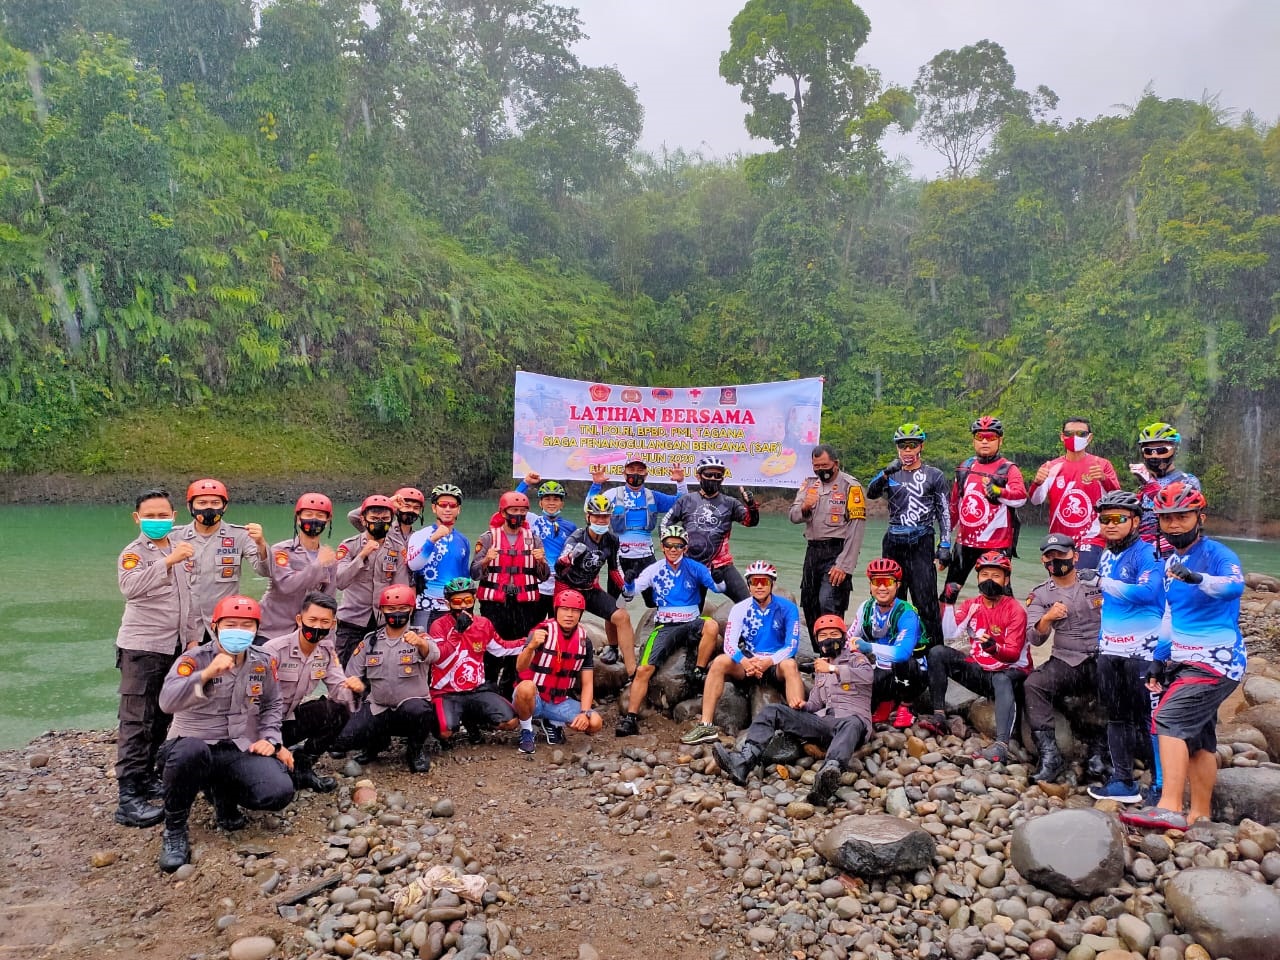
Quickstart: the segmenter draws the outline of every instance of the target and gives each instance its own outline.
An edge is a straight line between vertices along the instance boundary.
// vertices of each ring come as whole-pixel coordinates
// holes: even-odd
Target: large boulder
[[[815,842],[814,847],[827,862],[847,873],[857,876],[877,876],[889,874],[906,874],[932,866],[936,848],[933,838],[919,826],[908,821],[885,815],[867,815],[846,818],[830,829]]]
[[[1102,894],[1123,882],[1125,859],[1125,840],[1123,831],[1116,818],[1095,809],[1075,809],[1060,811],[1026,821],[1014,829],[1011,848],[1011,861],[1021,876],[1030,882],[1060,896],[1076,898],[1091,898]]]
[[[1235,723],[1249,725],[1260,731],[1266,739],[1268,752],[1273,758],[1280,757],[1280,702],[1262,703],[1237,712],[1232,719]]]
[[[700,692],[688,689],[687,650],[674,650],[658,668],[651,679],[647,693],[647,702],[656,709],[669,714],[679,703],[688,698],[689,694]]]
[[[749,685],[750,703],[750,714],[753,719],[767,706],[773,704],[785,704],[786,698],[783,692],[771,684],[767,683],[754,683]]]
[[[1246,818],[1265,824],[1280,822],[1280,769],[1261,767],[1232,767],[1219,770],[1212,798],[1212,817],[1216,822],[1237,823]]]
[[[1165,899],[1179,924],[1214,957],[1247,958],[1251,960],[1280,960],[1280,893],[1238,871],[1211,867],[1196,867],[1179,872],[1171,877],[1164,889]]]
[[[1280,703],[1280,680],[1276,680],[1269,677],[1256,675],[1246,677],[1243,686],[1243,694],[1246,702],[1251,706],[1257,706],[1263,704]]]
[[[615,698],[627,685],[628,681],[625,665],[621,660],[614,664],[605,664],[597,658],[593,670],[593,684],[594,696],[597,701]]]
[[[780,764],[789,766],[795,763],[805,754],[803,741],[795,735],[780,731],[775,733],[764,745],[761,755],[761,762],[768,764]]]
[[[735,735],[749,726],[751,717],[748,699],[734,684],[726,684],[713,716],[713,722],[723,731],[731,735]]]

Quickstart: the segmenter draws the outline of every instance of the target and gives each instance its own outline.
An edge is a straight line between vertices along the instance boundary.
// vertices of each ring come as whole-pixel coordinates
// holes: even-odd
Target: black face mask
[[[318,537],[323,533],[327,526],[327,521],[315,519],[304,519],[299,521],[298,526],[302,533],[310,537]]]
[[[329,635],[332,630],[323,628],[309,626],[304,624],[300,626],[301,634],[301,638],[306,642],[310,644],[317,644]]]
[[[988,579],[978,582],[978,589],[981,595],[992,600],[997,599],[1005,594],[1005,586],[997,581]]]
[[[470,612],[463,610],[454,611],[455,626],[457,630],[461,632],[465,632],[473,622],[473,618]]]
[[[372,539],[380,541],[386,538],[389,532],[391,524],[389,520],[366,521],[366,530],[368,534]]]
[[[819,480],[825,483],[831,481],[835,475],[835,469],[817,469],[815,473]]]
[[[708,496],[713,496],[719,493],[723,483],[722,479],[699,478],[699,484],[700,490]]]
[[[525,515],[516,515],[505,513],[503,515],[507,527],[513,530],[517,529],[522,526],[525,521]]]
[[[1142,458],[1144,464],[1152,475],[1156,477],[1162,477],[1168,474],[1171,470],[1173,466],[1173,457],[1158,458],[1145,456]]]
[[[194,508],[191,512],[192,517],[204,526],[210,527],[219,523],[224,515],[224,510],[216,508],[203,508],[196,510]]]
[[[396,517],[399,523],[406,526],[413,526],[420,518],[422,514],[415,512],[406,512],[402,511],[397,513]]]
[[[817,641],[817,648],[819,653],[823,658],[830,659],[837,657],[840,652],[844,642],[842,636],[828,639]]]
[[[398,629],[404,627],[409,624],[412,614],[408,611],[402,612],[390,612],[384,613],[384,618],[387,626],[394,629]]]
[[[1201,533],[1201,524],[1197,523],[1195,527],[1188,531],[1178,534],[1162,533],[1161,536],[1172,545],[1175,549],[1182,550],[1187,548],[1193,544],[1199,537]]]
[[[1043,565],[1052,577],[1061,577],[1065,576],[1074,569],[1074,561],[1069,558],[1061,558],[1043,562]]]
[[[1000,453],[997,451],[996,453],[989,455],[977,455],[975,459],[980,463],[987,464],[992,463],[1000,459]]]
[[[647,475],[634,473],[626,473],[624,476],[626,485],[634,488],[638,488],[644,485]]]

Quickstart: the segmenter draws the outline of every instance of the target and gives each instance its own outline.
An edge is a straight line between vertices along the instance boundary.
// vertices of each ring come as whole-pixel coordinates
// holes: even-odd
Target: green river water
[[[114,639],[123,605],[116,581],[115,561],[120,551],[137,534],[128,507],[78,506],[0,506],[0,685],[0,748],[18,747],[48,729],[103,729],[115,725],[117,675],[114,666]],[[732,543],[740,568],[753,559],[768,559],[779,567],[782,584],[797,594],[804,549],[800,527],[790,524],[784,516],[766,515],[757,529],[734,528]],[[271,543],[289,537],[292,519],[287,505],[233,505],[229,520],[262,523]],[[1280,543],[1228,540],[1248,570],[1280,574]],[[1025,527],[1022,536],[1024,561],[1015,562],[1015,585],[1020,595],[1044,577],[1033,551],[1043,529]],[[479,535],[496,505],[494,501],[467,501],[459,525],[472,538]],[[870,520],[858,570],[877,553],[885,523]],[[260,597],[266,583],[250,572],[242,586],[246,593]],[[335,545],[352,531],[341,518],[330,542]],[[634,618],[644,609],[638,601],[632,605]],[[855,582],[855,598],[862,596],[862,582]],[[341,505],[339,518],[353,505]]]

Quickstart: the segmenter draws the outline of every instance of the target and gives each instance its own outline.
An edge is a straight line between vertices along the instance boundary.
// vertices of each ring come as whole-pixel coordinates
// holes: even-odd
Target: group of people
[[[972,424],[975,455],[961,464],[949,490],[941,471],[924,463],[925,430],[906,423],[894,435],[897,456],[863,488],[826,444],[812,450],[813,474],[789,510],[807,539],[799,605],[776,592],[777,568],[761,559],[738,571],[729,547],[732,526],[759,523],[752,495],[723,492],[728,467],[714,455],[697,462],[693,488],[667,494],[650,488],[643,460],[625,464],[622,485],[607,487],[604,471],[594,470],[580,525],[563,515],[567,489],[532,473],[505,495],[474,545],[456,529],[464,494],[453,484],[369,496],[347,516],[356,531],[333,549],[320,541],[335,520],[330,498],[310,491],[295,501],[293,537],[268,546],[259,525],[228,523],[229,492],[217,479],[196,480],[186,491],[191,522],[177,526],[173,499],[162,489],[144,491],[134,505],[139,534],[119,555],[118,578],[126,605],[116,645],[120,679],[117,822],[139,828],[164,823],[160,866],[170,872],[189,860],[188,816],[201,791],[225,830],[243,825],[242,809],[280,810],[300,788],[331,792],[337,782],[316,769],[326,752],[370,763],[400,736],[410,771],[429,771],[433,743],[494,729],[518,731],[518,752],[533,755],[539,731],[549,744],[603,729],[594,694],[595,663],[621,665],[631,683],[618,707],[615,735],[634,736],[652,676],[667,657],[682,656],[688,696],[702,695],[701,716],[681,741],[711,743],[721,771],[745,784],[771,734],[785,730],[826,749],[810,799],[830,801],[847,762],[877,721],[946,731],[945,690],[952,679],[995,701],[998,735],[983,757],[1004,762],[1024,702],[1040,755],[1037,779],[1059,778],[1066,764],[1053,736],[1053,705],[1068,694],[1097,689],[1107,712],[1111,780],[1091,793],[1137,803],[1134,760],[1153,754],[1146,726],[1154,718],[1160,801],[1134,815],[1144,824],[1177,826],[1185,783],[1192,783],[1190,819],[1207,815],[1215,768],[1212,713],[1244,673],[1237,607],[1244,582],[1235,556],[1202,533],[1205,502],[1195,478],[1172,469],[1179,436],[1165,423],[1140,433],[1142,489],[1125,493],[1108,461],[1087,453],[1090,426],[1080,418],[1063,424],[1064,455],[1038,469],[1029,492],[1017,467],[1000,455],[1003,425],[987,416]],[[1019,505],[1047,501],[1052,523],[1040,551],[1048,577],[1022,605],[1009,593]],[[775,685],[782,696],[756,714],[739,749],[726,750],[715,717],[726,683]],[[846,623],[869,498],[888,500],[890,522],[879,557],[866,564],[869,594]],[[652,630],[637,644],[627,604],[639,593],[654,611]],[[269,582],[261,603],[241,594],[240,577],[246,563]],[[733,600],[724,629],[703,611],[708,591]],[[804,624],[816,655],[808,692],[798,656]],[[580,622],[587,613],[602,620],[606,640],[598,651]],[[1028,649],[1053,637],[1053,656],[1033,670]],[[959,590],[975,570],[979,596],[958,603]]]

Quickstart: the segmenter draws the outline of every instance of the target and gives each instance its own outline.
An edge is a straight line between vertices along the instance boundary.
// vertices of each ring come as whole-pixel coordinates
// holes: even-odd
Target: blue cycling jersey
[[[640,559],[654,555],[651,534],[658,524],[659,518],[673,507],[678,497],[642,486],[637,488],[622,485],[603,492],[612,505],[611,528],[619,540],[619,557]],[[593,483],[587,494],[587,499],[602,492],[601,485]]]
[[[1139,538],[1117,554],[1109,548],[1104,551],[1098,565],[1099,586],[1103,592],[1099,646],[1100,653],[1113,656],[1149,660],[1153,658],[1165,605],[1164,566],[1155,556],[1152,544]]]
[[[913,606],[905,601],[896,598],[888,613],[881,614],[874,599],[867,599],[856,611],[846,636],[852,645],[861,640],[870,644],[878,668],[887,669],[898,663],[911,659],[921,636],[921,623],[917,612]],[[863,625],[867,620],[867,605],[871,606],[870,614],[871,636],[864,636]],[[890,624],[899,605],[903,608],[897,611],[896,622],[897,629],[893,636],[889,635]]]
[[[762,608],[752,596],[738,603],[731,608],[726,626],[724,649],[736,663],[753,656],[768,656],[777,664],[795,655],[799,645],[800,619],[798,607],[791,601],[773,594],[768,603]]]
[[[655,620],[660,623],[674,623],[691,621],[700,615],[701,603],[700,588],[720,593],[724,593],[724,587],[714,581],[708,568],[697,561],[683,558],[678,566],[673,566],[665,560],[660,560],[644,568],[637,577],[635,583],[625,586],[628,593],[652,588],[657,609]]]
[[[406,549],[406,561],[410,570],[414,572],[418,595],[417,609],[448,609],[443,592],[444,585],[453,578],[469,577],[470,543],[467,537],[455,530],[432,544],[430,537],[441,525],[435,524],[416,530],[409,539]]]
[[[1240,599],[1244,589],[1244,579],[1238,557],[1230,550],[1216,541],[1202,537],[1184,554],[1173,553],[1165,562],[1166,605],[1155,659],[1198,665],[1233,680],[1239,680],[1245,673],[1246,655],[1243,637],[1239,627]],[[1203,575],[1203,581],[1197,584],[1186,583],[1173,577],[1169,570],[1178,562]]]

